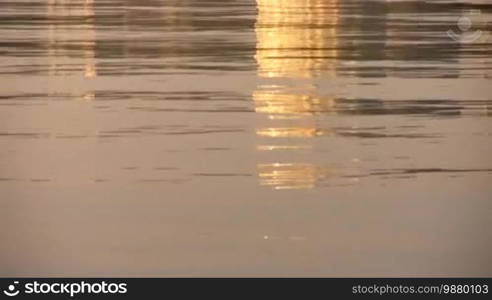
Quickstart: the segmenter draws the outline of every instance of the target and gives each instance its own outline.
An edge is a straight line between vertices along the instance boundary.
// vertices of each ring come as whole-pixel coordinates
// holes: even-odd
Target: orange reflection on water
[[[318,136],[325,134],[316,128],[301,128],[293,127],[289,128],[287,127],[285,128],[265,128],[257,129],[256,134],[259,136],[274,138],[280,138],[278,137],[286,138],[290,138],[294,137],[301,138],[306,138]]]
[[[295,88],[278,85],[267,85],[259,86],[252,96],[256,112],[260,115],[268,116],[263,120],[268,123],[259,125],[256,131],[257,138],[263,142],[265,138],[275,138],[275,142],[266,146],[257,146],[257,151],[283,151],[288,150],[295,156],[297,151],[312,149],[312,144],[298,144],[300,139],[308,139],[330,134],[331,130],[319,127],[314,115],[334,113],[336,101],[333,97],[320,94],[311,79],[320,75],[330,78],[335,76],[337,53],[337,42],[336,27],[338,20],[337,0],[257,0],[258,13],[255,31],[257,40],[255,57],[258,65],[258,76],[264,78],[305,78],[308,84]],[[278,189],[311,189],[331,173],[330,169],[311,163],[291,163],[287,157],[284,163],[258,163],[257,168],[260,184]]]
[[[337,56],[336,33],[337,15],[336,0],[257,0],[258,13],[256,26],[257,48],[256,57],[261,77],[290,77],[309,78],[321,72],[334,70],[334,63]]]
[[[314,164],[302,163],[273,163],[269,164],[257,164],[257,170],[261,185],[272,187],[277,190],[288,189],[310,189],[315,187],[318,182],[332,175],[333,171],[329,168],[318,166]]]
[[[255,104],[255,111],[259,113],[274,114],[283,114],[308,115],[322,112],[326,113],[332,111],[336,103],[335,99],[332,97],[321,97],[317,96],[313,93],[306,93],[310,91],[305,91],[306,94],[291,92],[290,93],[280,90],[256,90],[253,96]]]
[[[71,73],[73,65],[82,65],[83,75],[86,78],[93,78],[97,76],[96,57],[96,36],[94,20],[95,16],[94,7],[94,0],[77,0],[73,1],[63,0],[49,0],[47,4],[47,18],[54,20],[64,20],[72,18],[83,18],[84,22],[73,25],[67,25],[62,22],[50,22],[48,29],[48,55],[50,58],[49,74],[54,75],[66,75]],[[79,57],[84,59],[80,62]]]
[[[257,146],[257,148],[258,151],[266,151],[285,150],[307,150],[312,149],[312,146],[310,145],[261,145]]]

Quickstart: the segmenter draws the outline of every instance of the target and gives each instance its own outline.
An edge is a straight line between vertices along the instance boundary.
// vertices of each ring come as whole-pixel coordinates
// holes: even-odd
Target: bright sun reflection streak
[[[261,145],[257,146],[257,148],[258,151],[264,151],[283,150],[308,150],[312,149],[312,146],[310,145]]]
[[[257,45],[256,59],[258,63],[260,75],[264,77],[287,77],[310,78],[321,72],[334,72],[334,66],[337,56],[336,26],[337,22],[337,0],[257,0],[258,12],[256,29]]]
[[[317,182],[322,180],[332,175],[334,169],[317,166],[313,164],[291,163],[274,163],[270,164],[258,164],[257,168],[260,180],[260,184],[266,186],[270,186],[277,190],[286,189],[310,189],[316,186]]]
[[[96,56],[96,37],[94,19],[95,15],[94,8],[94,0],[75,0],[79,2],[74,5],[74,1],[60,0],[49,0],[47,4],[47,17],[51,19],[77,17],[83,17],[85,21],[82,24],[66,26],[68,25],[59,25],[55,22],[49,24],[48,37],[49,42],[48,53],[51,59],[49,70],[50,75],[69,75],[71,71],[70,65],[75,64],[82,64],[83,76],[89,79],[97,77]],[[64,46],[72,44],[76,45],[80,47],[81,55],[67,48]],[[83,62],[73,61],[78,59],[82,55]]]
[[[324,77],[334,77],[337,52],[336,26],[337,22],[337,0],[257,0],[258,12],[256,27],[257,48],[255,57],[258,65],[258,76],[265,78],[303,78],[308,80],[322,73]],[[325,114],[334,113],[336,101],[333,97],[320,96],[315,85],[311,84],[295,90],[289,90],[284,86],[271,84],[260,87],[252,94],[256,113],[268,116],[269,126],[262,126],[256,130],[256,135],[261,138],[312,138],[333,133],[328,129],[320,129],[312,116],[321,113]],[[311,189],[322,179],[330,175],[330,169],[311,164],[272,163],[274,164],[258,164],[257,168],[261,184],[276,189]],[[311,150],[312,145],[278,145],[258,146],[257,151]],[[281,123],[290,121],[289,126]]]
[[[326,135],[328,132],[320,130],[316,128],[299,128],[295,127],[289,128],[282,128],[276,127],[278,128],[267,128],[259,129],[255,132],[258,136],[269,137],[273,138],[286,137],[293,138],[291,137],[302,138],[306,138],[324,135]]]
[[[255,57],[258,65],[258,73],[260,77],[311,78],[321,71],[325,77],[330,72],[334,77],[337,54],[337,40],[336,33],[337,15],[336,0],[323,1],[319,0],[257,0],[258,12],[256,27],[257,48]],[[311,84],[297,91],[289,91],[280,85],[273,85],[263,86],[254,92],[253,96],[256,112],[260,113],[269,114],[271,119],[292,118],[296,115],[303,115],[307,116],[321,112],[325,113],[332,111],[336,101],[333,97],[320,97],[315,87]],[[290,115],[288,116],[274,116],[276,115]]]

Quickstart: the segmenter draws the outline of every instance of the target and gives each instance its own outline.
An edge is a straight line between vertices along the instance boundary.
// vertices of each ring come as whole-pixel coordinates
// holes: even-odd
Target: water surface
[[[491,252],[492,132],[492,39],[490,35],[492,6],[486,1],[278,0],[69,0],[14,0],[0,2],[0,276],[463,276],[492,276]],[[459,35],[482,33],[470,42],[452,40],[449,30]],[[458,25],[461,16],[471,19],[473,27],[463,33]]]

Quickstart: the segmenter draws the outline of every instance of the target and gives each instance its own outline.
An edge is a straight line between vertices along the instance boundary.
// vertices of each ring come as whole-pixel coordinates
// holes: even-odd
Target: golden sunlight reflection
[[[62,0],[49,0],[47,4],[47,18],[55,20],[59,19],[63,20],[75,17],[85,19],[81,24],[67,26],[66,24],[58,25],[63,22],[50,22],[48,29],[48,55],[50,58],[49,75],[67,75],[72,74],[74,65],[81,66],[83,76],[89,79],[97,76],[96,59],[96,39],[94,19],[95,15],[94,10],[94,0],[77,0],[79,5],[74,5],[74,1]]]
[[[312,146],[310,145],[261,145],[257,146],[257,148],[258,151],[265,151],[284,150],[307,150],[312,149]]]
[[[337,56],[336,33],[337,15],[336,0],[257,0],[258,12],[256,27],[257,47],[256,58],[261,76],[268,77],[290,77],[309,78],[321,72],[334,72],[334,65]]]
[[[274,138],[285,138],[289,137],[290,138],[294,137],[301,138],[305,138],[319,136],[325,133],[315,128],[298,128],[294,127],[288,128],[277,127],[275,128],[265,128],[257,129],[256,134],[259,136]],[[282,149],[280,148],[274,148],[272,150]]]
[[[258,14],[256,25],[256,58],[259,78],[302,78],[309,81],[320,74],[328,78],[336,76],[337,43],[336,28],[338,20],[337,0],[257,0]],[[290,150],[295,156],[296,151],[310,151],[313,147],[312,143],[305,144],[306,139],[332,134],[329,129],[320,129],[316,121],[316,115],[333,113],[336,102],[335,97],[321,95],[312,81],[302,86],[293,88],[282,85],[260,85],[252,96],[256,112],[261,116],[267,116],[260,121],[267,124],[259,124],[255,134],[262,145],[257,146],[257,150],[265,152]],[[297,164],[287,163],[259,163],[257,167],[260,184],[278,189],[311,189],[331,172],[328,168],[309,163]],[[275,138],[275,143],[264,143],[265,138]],[[276,144],[283,139],[289,144]]]
[[[334,97],[320,97],[316,95],[312,89],[302,91],[305,93],[286,92],[278,89],[270,90],[261,89],[256,91],[253,96],[255,103],[255,111],[259,113],[272,114],[290,114],[299,116],[300,115],[309,115],[322,112],[326,113],[332,111],[336,103]]]
[[[310,189],[315,187],[318,182],[332,175],[333,171],[332,169],[318,166],[314,164],[300,163],[273,163],[269,164],[257,164],[257,170],[260,180],[261,185],[272,187],[277,190],[294,189]]]

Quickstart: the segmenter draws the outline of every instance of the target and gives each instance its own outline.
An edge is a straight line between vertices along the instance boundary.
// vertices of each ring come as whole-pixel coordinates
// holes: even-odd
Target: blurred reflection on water
[[[492,266],[487,258],[491,250],[490,222],[492,106],[492,38],[490,34],[492,7],[487,1],[287,0],[144,0],[19,0],[0,3],[0,229],[0,275],[15,276],[58,275],[92,276],[193,275],[396,276],[492,276]],[[453,40],[448,33],[461,34],[483,31],[480,38],[467,43]],[[466,16],[472,22],[471,32],[463,32],[457,21]]]
[[[257,0],[258,15],[255,27],[257,44],[255,57],[258,65],[258,76],[269,78],[310,78],[323,75],[327,79],[335,76],[335,64],[337,56],[337,41],[336,28],[338,17],[337,1],[286,0],[280,1]],[[319,127],[319,122],[309,116],[318,113],[335,113],[335,97],[320,96],[316,86],[308,82],[306,86],[292,92],[286,85],[262,86],[253,94],[256,113],[267,114],[269,127],[256,129],[258,137],[281,138],[312,138],[328,133]],[[328,172],[314,164],[305,163],[301,164],[283,163],[276,162],[266,165],[258,164],[259,176],[262,184],[282,188],[314,188],[316,182]],[[281,145],[274,145],[268,150],[284,150]],[[306,142],[294,144],[298,147],[306,147]],[[293,142],[288,141],[290,148]]]
[[[48,50],[48,55],[51,61],[49,72],[51,76],[68,74],[68,70],[64,70],[65,65],[63,61],[64,57],[70,56],[70,47],[81,49],[81,55],[84,59],[83,65],[84,69],[83,73],[85,78],[91,78],[97,76],[97,72],[95,62],[95,57],[96,37],[94,19],[94,0],[85,0],[80,7],[71,7],[67,1],[62,1],[58,4],[56,0],[49,0],[47,10],[46,16],[48,20],[53,20],[53,22],[48,24],[49,31]],[[85,21],[69,28],[66,26],[57,24],[56,20],[59,20],[71,15],[77,15]]]
[[[416,2],[406,2],[392,3],[347,1],[339,3],[335,1],[287,0],[278,1],[258,0],[258,15],[255,27],[257,42],[255,57],[258,65],[258,77],[263,78],[298,79],[260,85],[253,95],[256,112],[266,117],[256,132],[258,136],[272,138],[258,140],[269,144],[257,146],[260,150],[284,151],[286,146],[275,143],[287,143],[290,150],[305,147],[316,150],[313,144],[322,144],[312,141],[298,138],[316,138],[336,135],[348,137],[371,138],[391,137],[396,138],[413,138],[440,137],[440,133],[408,133],[398,128],[391,133],[388,124],[365,129],[358,126],[359,118],[346,119],[346,128],[335,128],[330,124],[344,115],[392,115],[396,114],[415,115],[456,116],[480,103],[469,101],[465,105],[457,99],[427,99],[429,95],[412,91],[407,99],[394,99],[396,93],[392,91],[398,83],[387,79],[402,76],[428,77],[459,78],[456,66],[460,55],[459,51],[441,54],[436,62],[432,57],[436,51],[447,51],[449,41],[445,41],[445,35],[428,38],[425,12],[436,11],[438,6]],[[292,162],[278,162],[276,158],[269,166],[274,170],[258,176],[263,183],[278,188],[314,188],[317,174],[323,179],[325,172],[317,172],[319,164],[303,164],[302,170],[311,167],[311,172],[300,172],[294,177],[291,172],[275,171],[275,166],[282,168]],[[362,99],[347,97],[337,91],[337,80],[344,77],[356,77],[357,79],[343,80],[343,85],[368,85],[367,90]],[[423,46],[430,48],[421,56],[414,55],[421,48],[411,47],[416,41],[422,41]],[[384,95],[380,92],[370,100],[371,86],[384,86]],[[342,12],[356,10],[367,12],[368,16],[358,17]],[[478,51],[491,52],[477,42],[473,47]],[[417,15],[424,15],[417,25],[411,17]],[[433,68],[423,68],[426,60],[434,64]],[[350,160],[360,161],[360,152]],[[291,154],[288,159],[304,159]],[[366,82],[361,82],[361,78],[368,78]],[[322,82],[314,78],[323,78]],[[437,72],[437,76],[429,72]]]
[[[291,0],[277,1],[257,0],[258,14],[255,28],[257,41],[256,48],[256,59],[258,63],[260,77],[280,77],[309,78],[324,73],[333,72],[337,56],[337,36],[336,29],[338,21],[338,12],[337,0],[328,1],[318,0],[320,1],[303,0],[299,1]]]

